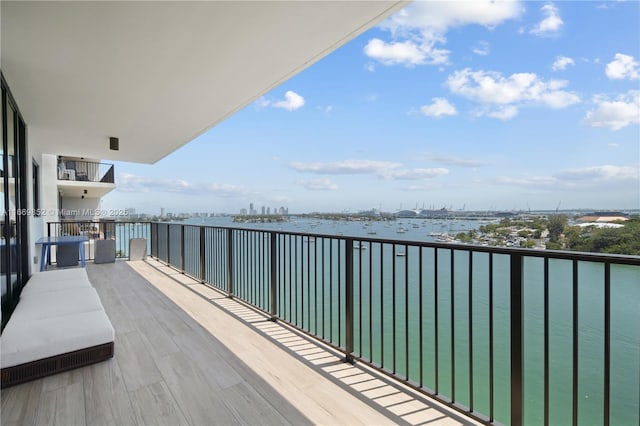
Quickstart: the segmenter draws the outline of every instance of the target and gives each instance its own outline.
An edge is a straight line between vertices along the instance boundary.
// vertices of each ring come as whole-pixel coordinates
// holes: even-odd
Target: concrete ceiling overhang
[[[408,2],[390,1],[216,1],[57,2],[1,1],[1,68],[28,126],[30,140],[44,152],[133,162],[154,163],[185,144],[404,6]],[[119,137],[120,151],[109,151],[109,136]]]

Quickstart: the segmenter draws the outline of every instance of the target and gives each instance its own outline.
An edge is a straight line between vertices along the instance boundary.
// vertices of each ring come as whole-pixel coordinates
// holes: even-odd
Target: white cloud
[[[575,61],[572,58],[564,56],[557,56],[556,59],[552,65],[552,70],[555,71],[565,70],[569,65],[575,65]]]
[[[387,179],[402,180],[416,180],[427,179],[448,174],[449,170],[445,168],[416,168],[418,169],[403,170],[399,170],[389,171],[382,176]]]
[[[419,45],[411,40],[406,40],[402,42],[386,42],[377,38],[374,38],[368,42],[364,49],[365,54],[371,58],[385,65],[402,65],[411,67],[428,63],[435,64],[439,64],[446,63],[448,59],[448,51],[434,48],[437,39],[423,40]]]
[[[541,9],[542,12],[546,17],[532,29],[529,33],[540,36],[549,35],[553,34],[560,30],[560,29],[564,23],[559,14],[558,8],[551,3],[549,3],[544,5]]]
[[[254,102],[254,105],[259,108],[265,108],[267,107],[272,103],[268,100],[263,96],[262,96]]]
[[[433,117],[440,117],[448,115],[450,116],[457,115],[457,111],[454,105],[451,104],[446,98],[432,98],[433,103],[429,105],[425,105],[420,107],[420,111],[426,116]]]
[[[460,157],[456,157],[448,155],[433,154],[424,156],[424,159],[438,163],[453,166],[458,166],[475,168],[476,167],[484,166],[488,163],[480,160],[464,158]]]
[[[465,97],[482,105],[477,115],[503,119],[508,119],[516,116],[520,107],[526,105],[540,105],[556,109],[561,109],[580,102],[580,98],[575,93],[562,90],[569,82],[562,80],[554,80],[544,81],[533,73],[515,73],[508,77],[504,77],[501,73],[490,71],[473,71],[469,68],[452,73],[444,84],[454,93]]]
[[[283,100],[272,103],[272,106],[276,108],[280,108],[284,109],[288,111],[293,111],[298,109],[304,106],[305,102],[304,98],[295,92],[293,91],[287,91],[285,94],[285,99]]]
[[[379,175],[383,173],[387,170],[400,168],[402,163],[384,161],[368,160],[347,160],[329,163],[309,163],[295,162],[290,165],[295,171],[323,174],[374,174]]]
[[[450,28],[472,24],[476,24],[492,28],[507,20],[519,17],[524,9],[518,0],[495,1],[491,0],[475,0],[466,2],[450,1],[418,1],[403,9],[382,23],[381,27],[391,30],[393,34],[413,29],[429,29],[444,33]]]
[[[640,180],[640,167],[608,165],[604,165],[600,166],[596,166],[579,168],[566,170],[555,175],[560,179],[571,181],[585,181],[589,180],[594,181],[636,181]]]
[[[485,56],[489,54],[490,52],[489,44],[487,42],[483,41],[479,41],[472,50],[473,52],[474,53],[481,56]]]
[[[557,178],[550,176],[528,176],[522,177],[500,176],[495,178],[492,182],[499,185],[515,186],[539,189],[556,189],[560,186],[565,186]]]
[[[211,183],[204,185],[205,192],[219,197],[228,198],[232,198],[245,195],[248,191],[243,187],[238,185],[228,184]]]
[[[121,173],[118,177],[118,190],[125,192],[186,192],[192,187],[187,181],[180,179],[167,179],[139,176],[127,173]]]
[[[332,105],[328,105],[324,106],[320,105],[315,108],[318,110],[323,114],[327,116],[330,116],[333,111],[333,107]]]
[[[366,96],[365,99],[368,102],[374,102],[378,100],[379,95],[377,93],[373,93]]]
[[[640,64],[632,56],[619,53],[616,53],[613,61],[607,64],[605,71],[608,78],[611,79],[640,79]]]
[[[182,179],[166,179],[141,176],[125,173],[121,173],[118,177],[118,191],[134,193],[140,192],[145,193],[149,192],[194,194],[195,195],[208,194],[225,198],[231,198],[245,195],[247,192],[246,188],[238,185],[214,183],[198,183],[194,184]]]
[[[519,109],[511,104],[507,106],[502,106],[495,109],[488,111],[485,115],[489,117],[494,118],[505,121],[515,117],[519,114]]]
[[[601,165],[562,170],[547,176],[501,176],[493,178],[489,181],[497,185],[504,185],[544,191],[554,191],[560,189],[575,191],[614,190],[631,191],[636,190],[640,181],[640,165],[632,166],[622,165]]]
[[[448,173],[449,171],[444,168],[439,168],[425,169],[421,168],[415,169],[403,169],[401,163],[396,162],[369,160],[346,160],[337,162],[323,163],[309,163],[295,162],[290,164],[291,168],[297,171],[319,174],[334,175],[373,175],[383,179],[402,180],[416,180],[437,177]]]
[[[614,100],[609,100],[603,97],[596,97],[594,100],[596,104],[596,109],[588,111],[585,117],[585,123],[591,127],[605,127],[615,131],[633,124],[640,124],[640,91],[632,90],[624,94],[620,95]]]
[[[305,189],[310,190],[316,191],[337,190],[338,186],[329,179],[327,178],[319,178],[321,179],[304,180],[298,181],[298,184],[302,185]]]
[[[448,29],[465,25],[476,24],[491,28],[509,19],[517,18],[522,13],[523,9],[518,0],[508,0],[497,2],[490,0],[477,0],[472,2],[419,1],[411,4],[383,22],[380,27],[391,32],[393,40],[388,42],[378,39],[372,39],[365,47],[364,51],[367,56],[385,65],[396,65],[413,66],[427,64],[446,64],[449,60],[449,51],[437,46],[446,43],[445,35]],[[489,50],[479,48],[477,55]]]

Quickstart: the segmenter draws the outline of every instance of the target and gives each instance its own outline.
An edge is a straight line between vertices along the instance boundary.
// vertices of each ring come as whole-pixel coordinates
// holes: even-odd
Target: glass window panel
[[[0,190],[0,202],[2,209],[2,213],[0,216],[0,262],[0,278],[2,302],[4,306],[7,292],[7,264],[5,254],[5,247],[7,246],[7,242],[5,238],[5,221],[6,217],[5,210],[5,180],[7,179],[4,167],[4,160],[5,154],[4,141],[0,141],[0,151],[2,155],[0,163],[0,176],[2,179]],[[0,132],[4,127],[4,114],[2,114],[2,108],[0,108],[0,122],[3,126],[0,126]],[[1,91],[4,93],[4,86]]]
[[[17,269],[18,240],[17,229],[17,220],[16,209],[20,207],[18,201],[18,186],[16,152],[17,152],[16,145],[17,142],[15,124],[15,111],[7,99],[6,111],[7,111],[6,123],[7,133],[7,154],[8,164],[7,175],[9,179],[9,191],[8,196],[9,200],[8,211],[8,243],[6,247],[9,252],[9,264],[7,268],[8,277],[12,291],[17,287],[18,280]]]

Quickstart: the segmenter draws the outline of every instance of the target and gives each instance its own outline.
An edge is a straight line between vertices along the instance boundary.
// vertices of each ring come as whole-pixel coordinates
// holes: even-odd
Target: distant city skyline
[[[352,211],[378,209],[389,212],[414,207],[478,210],[640,209],[640,2],[586,2],[476,1],[472,3],[452,2],[417,2],[368,31],[154,165],[116,163],[116,190],[104,197],[104,208],[132,207],[139,212],[202,211],[236,213],[253,203],[259,213],[262,206],[289,206],[290,213]]]

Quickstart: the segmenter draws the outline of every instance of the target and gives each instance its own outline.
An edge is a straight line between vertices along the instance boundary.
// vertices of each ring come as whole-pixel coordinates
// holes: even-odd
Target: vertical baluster
[[[610,290],[611,282],[611,264],[607,262],[604,266],[605,267],[604,272],[604,378],[603,401],[604,407],[603,411],[604,419],[604,426],[608,426],[610,423],[610,354],[611,332],[611,322],[610,318],[611,308]]]
[[[543,363],[544,367],[543,378],[543,384],[544,388],[543,393],[544,403],[543,422],[544,426],[549,426],[549,259],[545,256],[543,265],[544,283],[544,291],[543,295],[544,311],[543,315],[544,329],[544,346],[543,350],[544,356]]]
[[[345,242],[345,287],[345,356],[345,362],[353,362],[354,341],[353,330],[354,309],[353,290],[353,240],[349,238]]]
[[[233,229],[229,228],[226,235],[227,239],[227,292],[229,297],[233,297],[234,291],[234,270],[233,272],[234,264],[234,252],[233,254],[234,245],[233,236],[234,238]]]
[[[468,287],[468,331],[469,335],[468,340],[468,352],[469,386],[469,411],[474,412],[474,404],[473,391],[474,387],[473,374],[473,251],[468,251],[468,266],[469,270]]]
[[[418,329],[419,357],[419,379],[418,384],[421,389],[424,385],[424,372],[423,343],[423,251],[424,247],[418,247],[419,252],[418,255],[418,276],[419,274],[418,283],[418,297],[419,301],[418,308],[418,323],[419,331]]]
[[[200,254],[199,258],[200,264],[200,281],[204,284],[206,281],[206,263],[207,259],[206,246],[206,242],[205,235],[206,229],[203,225],[199,229],[199,250]]]
[[[493,253],[489,253],[489,296],[488,294],[489,302],[489,421],[494,422],[494,327],[493,298]]]
[[[573,276],[572,285],[572,426],[578,426],[578,360],[578,264],[577,260],[572,260],[572,267]]]
[[[276,321],[277,315],[277,275],[276,270],[278,262],[278,258],[276,255],[277,246],[276,248],[276,233],[271,231],[269,235],[270,245],[270,303],[270,312],[272,321]]]
[[[435,377],[434,392],[437,396],[439,392],[439,332],[438,309],[439,304],[438,301],[438,249],[434,247],[434,286],[433,290],[434,296],[434,363]]]
[[[456,402],[455,391],[455,268],[455,251],[450,249],[450,337],[451,369],[451,398],[452,402]]]
[[[511,389],[511,426],[521,426],[523,423],[523,321],[523,298],[522,255],[514,253],[510,254],[510,333]]]

